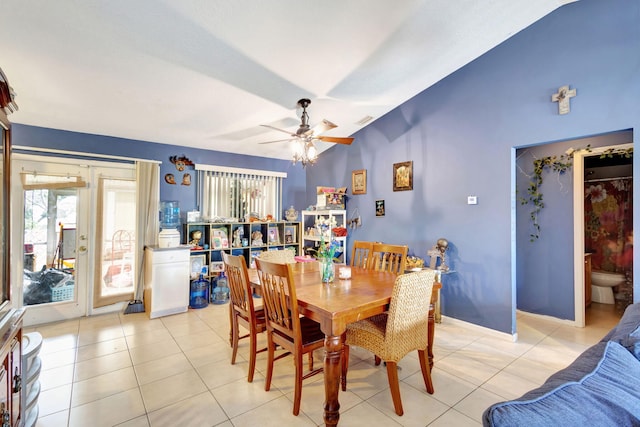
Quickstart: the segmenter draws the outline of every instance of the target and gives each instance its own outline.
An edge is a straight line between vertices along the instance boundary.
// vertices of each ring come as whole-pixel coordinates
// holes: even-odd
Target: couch
[[[485,410],[482,421],[484,426],[590,426],[640,426],[640,302],[627,307],[620,321],[602,340],[585,351],[568,367],[550,376],[544,384],[514,400],[497,403]]]

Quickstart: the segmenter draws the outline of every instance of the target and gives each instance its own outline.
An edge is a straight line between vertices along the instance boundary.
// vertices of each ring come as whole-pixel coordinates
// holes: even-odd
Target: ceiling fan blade
[[[354,141],[354,138],[350,137],[343,137],[323,136],[318,136],[314,138],[322,141],[340,144],[349,145]]]
[[[297,136],[289,131],[282,129],[270,125],[266,125],[262,124],[264,125],[259,125],[261,126],[269,128],[273,130],[274,130],[285,133],[293,137],[295,137]]]
[[[293,138],[289,138],[285,139],[275,140],[271,141],[261,142],[258,144],[268,144],[282,142],[291,141],[292,139]]]
[[[321,123],[316,124],[311,130],[306,132],[305,134],[308,135],[319,135],[325,132],[335,128],[338,126],[335,124],[325,119],[323,119]]]

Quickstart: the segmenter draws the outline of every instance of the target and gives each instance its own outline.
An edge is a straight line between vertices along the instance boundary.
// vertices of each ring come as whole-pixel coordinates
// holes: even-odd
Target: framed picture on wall
[[[407,161],[393,164],[393,191],[404,191],[413,189],[413,172],[412,161]]]
[[[366,168],[361,170],[356,170],[352,171],[352,194],[356,195],[361,194],[366,194]]]
[[[376,217],[381,217],[385,216],[385,201],[383,200],[376,200],[375,203],[375,207]]]

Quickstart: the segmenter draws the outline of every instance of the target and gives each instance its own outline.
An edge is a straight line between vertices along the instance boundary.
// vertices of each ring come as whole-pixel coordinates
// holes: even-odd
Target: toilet
[[[596,270],[591,271],[592,295],[591,301],[598,303],[609,304],[614,304],[615,302],[613,291],[613,287],[618,286],[625,283],[626,279],[624,273],[618,273]]]

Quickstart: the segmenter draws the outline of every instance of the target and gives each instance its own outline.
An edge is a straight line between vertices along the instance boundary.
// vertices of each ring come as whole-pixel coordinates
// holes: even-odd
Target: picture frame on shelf
[[[286,244],[295,243],[297,238],[296,233],[296,227],[294,226],[285,226],[284,229],[284,243]]]
[[[404,191],[413,190],[413,161],[407,161],[405,162],[397,163],[393,164],[393,191]]]
[[[279,244],[280,242],[279,235],[277,227],[269,227],[268,232],[268,242],[271,244]]]
[[[352,171],[352,194],[355,195],[366,194],[366,189],[367,191],[366,184],[367,186],[366,177],[366,169],[362,169],[360,170],[356,170]]]
[[[191,278],[198,278],[201,272],[203,267],[206,267],[206,254],[200,254],[198,255],[190,255],[190,274]]]
[[[212,228],[211,233],[211,237],[212,249],[216,250],[229,248],[229,242],[227,232],[224,228]]]
[[[215,262],[211,262],[209,271],[212,273],[216,272],[220,272],[224,271],[224,262],[218,261],[213,261]]]

